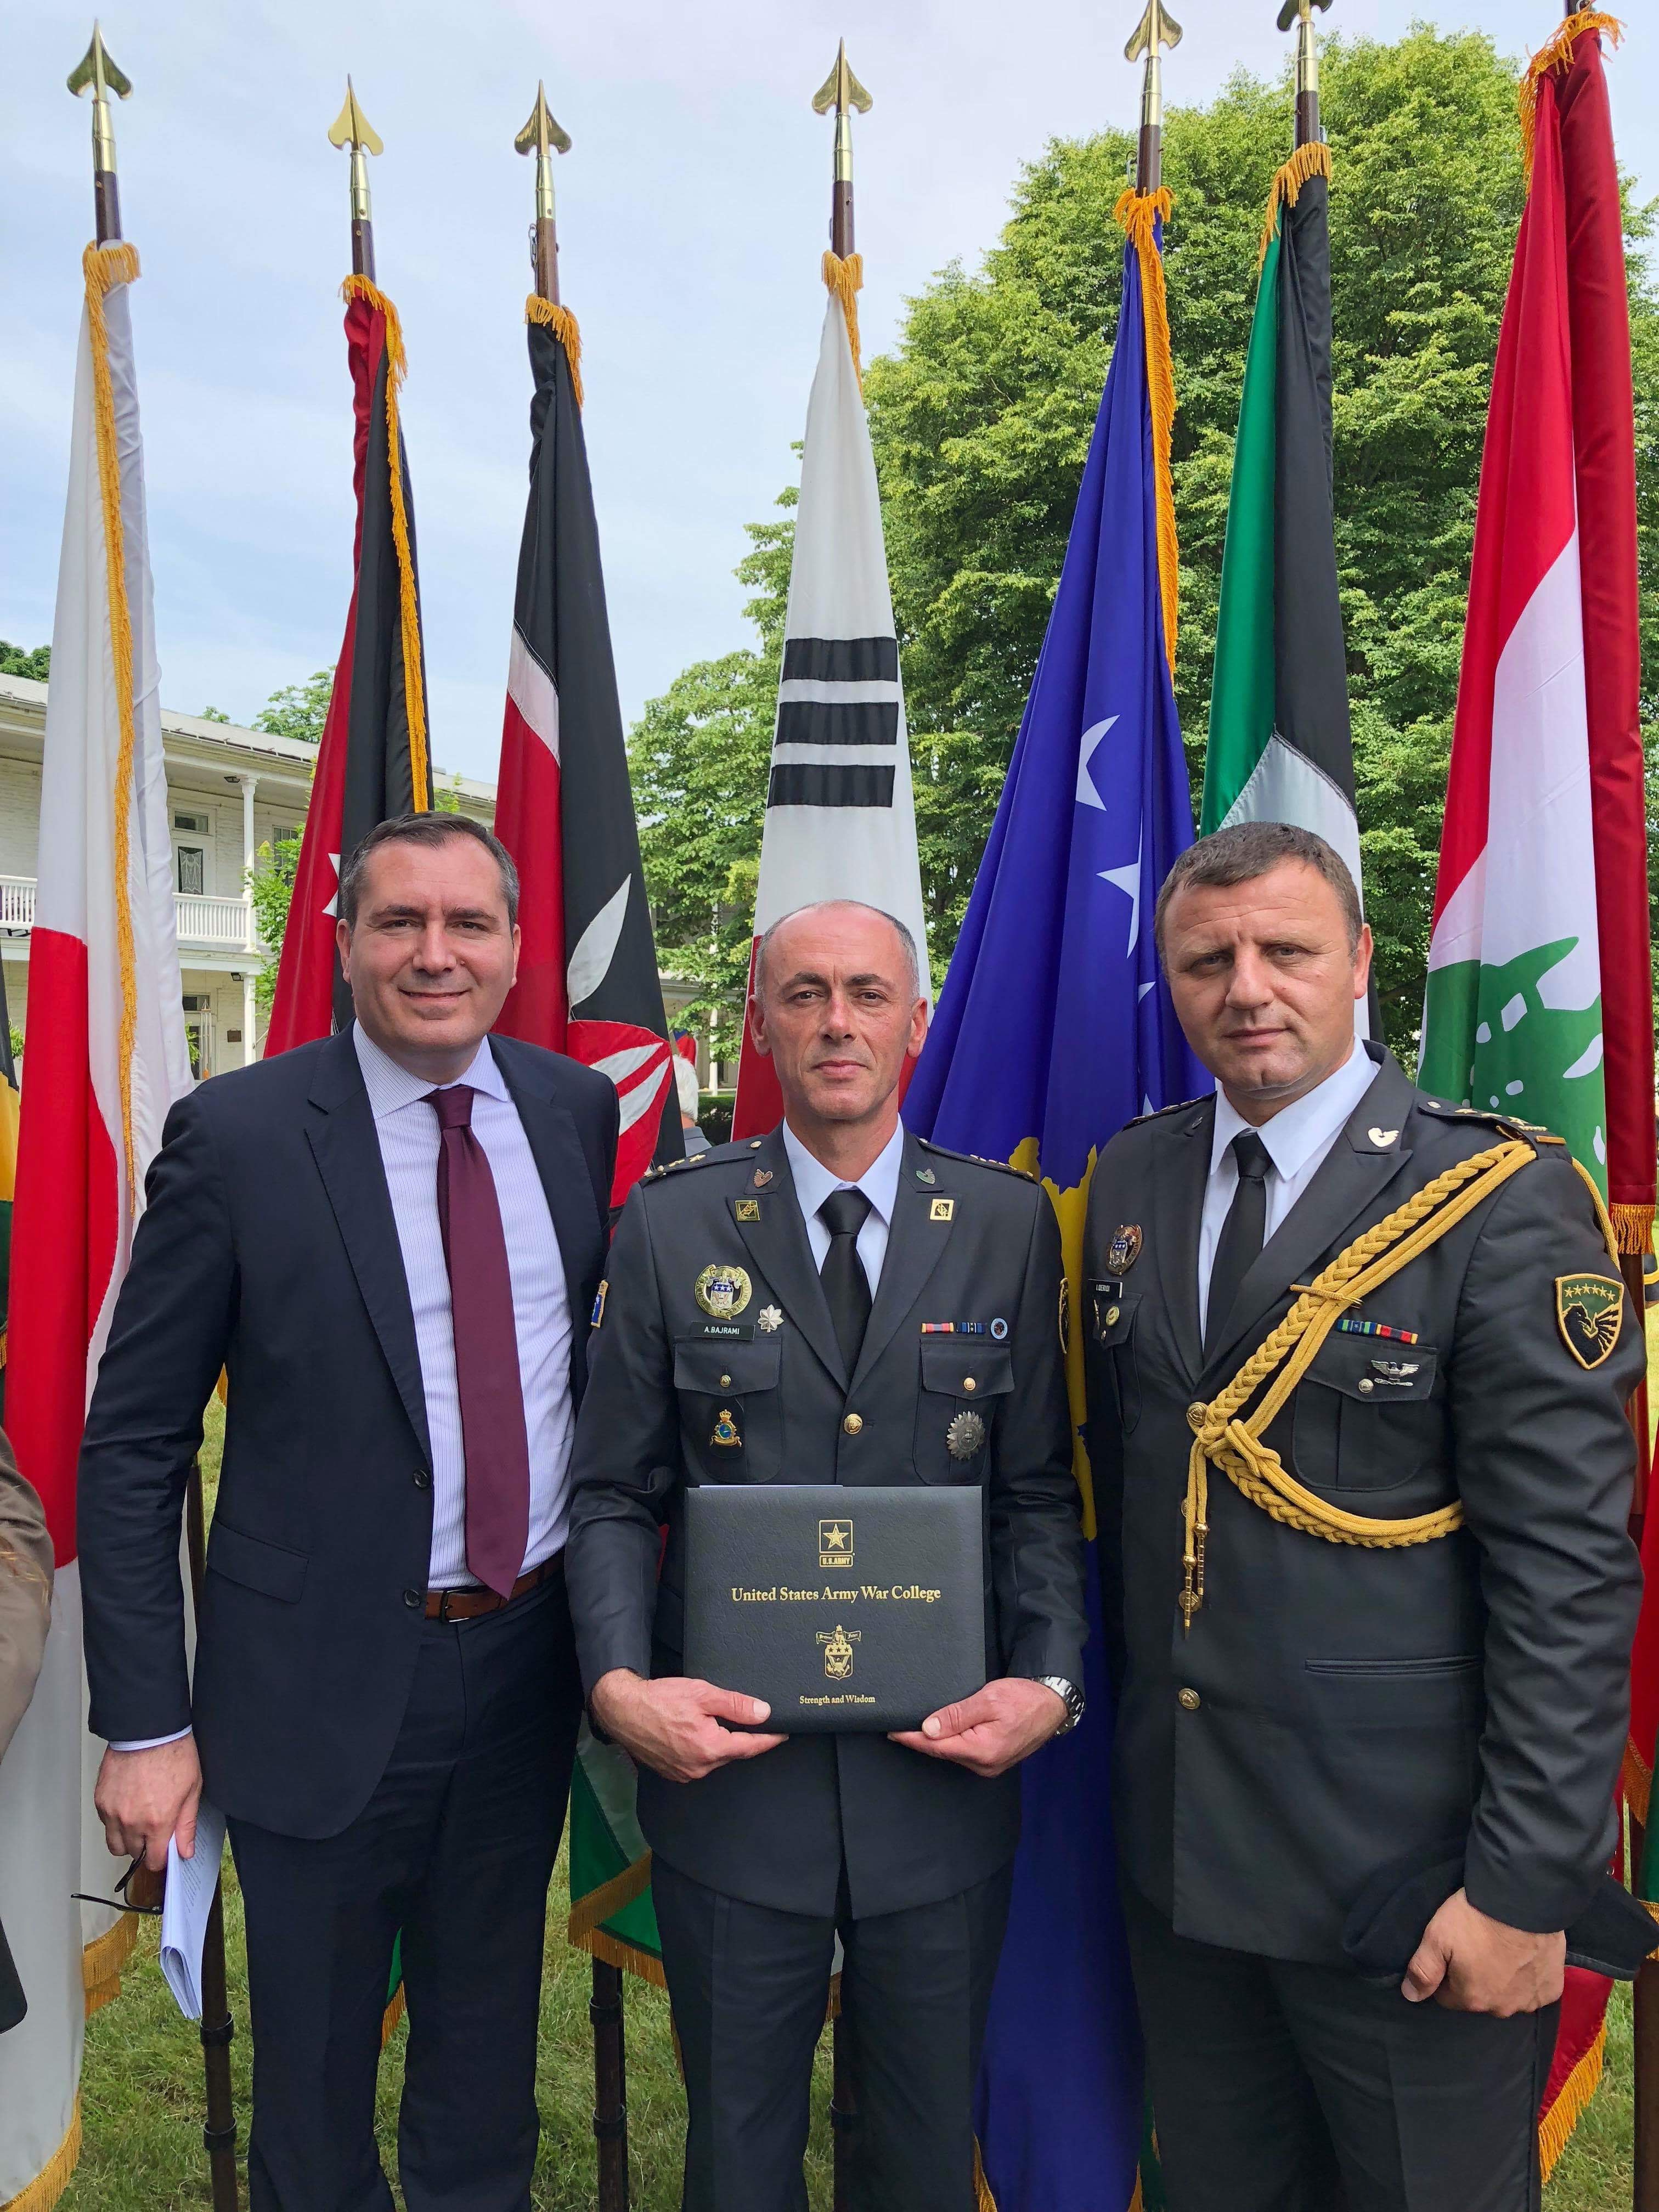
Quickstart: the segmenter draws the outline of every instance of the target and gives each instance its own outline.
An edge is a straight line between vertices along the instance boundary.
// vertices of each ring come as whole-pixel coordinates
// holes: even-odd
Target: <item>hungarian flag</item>
[[[432,793],[413,507],[398,406],[405,361],[400,325],[393,303],[367,278],[353,275],[343,286],[349,364],[354,387],[354,484],[356,508],[352,593],[314,776],[264,1048],[268,1055],[328,1034],[350,1018],[350,1001],[339,972],[335,938],[338,877],[343,860],[380,822],[430,809]]]
[[[495,826],[521,872],[520,976],[496,1024],[499,1031],[574,1057],[611,1077],[620,1094],[621,1131],[612,1197],[617,1206],[653,1158],[682,1157],[680,1123],[617,687],[597,528],[581,421],[578,327],[568,310],[534,295],[526,307],[533,386],[529,501],[520,547]]]
[[[1610,18],[1577,15],[1533,64],[1525,86],[1531,177],[1499,337],[1482,468],[1468,616],[1431,936],[1419,1080],[1442,1097],[1504,1110],[1559,1132],[1616,1206],[1632,1251],[1650,1237],[1654,1185],[1651,1008],[1641,742],[1638,726],[1635,479],[1630,351],[1620,207],[1599,37]],[[1570,1967],[1558,2043],[1540,2125],[1547,2170],[1600,2075],[1607,1983]],[[1658,1649],[1650,1603],[1635,1683],[1647,1717],[1639,1755],[1651,1768]]]
[[[1345,651],[1334,537],[1328,149],[1318,143],[1300,148],[1273,179],[1238,421],[1223,565],[1200,827],[1203,834],[1246,820],[1285,821],[1318,833],[1344,858],[1358,885],[1361,875]]]
[[[84,2014],[115,1993],[135,1924],[130,1917],[72,1901],[72,1891],[106,1895],[116,1874],[90,1799],[101,1747],[86,1735],[76,1530],[76,1463],[84,1417],[167,1109],[191,1086],[182,1009],[128,287],[139,273],[136,250],[120,243],[88,248],[43,763],[27,1108],[22,1111],[15,1189],[6,1425],[21,1468],[44,1500],[56,1557],[52,1625],[40,1685],[0,1771],[0,1911],[30,2008],[22,2024],[0,2039],[0,2205],[18,2198],[45,2212],[67,2185],[79,2146],[78,2089]]]
[[[783,915],[822,899],[854,899],[883,909],[906,924],[916,943],[923,999],[931,999],[908,743],[878,494],[857,359],[856,293],[862,284],[862,258],[825,253],[823,269],[830,295],[807,416],[777,714],[759,870],[754,943]],[[734,1139],[768,1131],[781,1120],[783,1108],[771,1060],[757,1054],[745,1025],[734,1110]]]
[[[1011,1162],[1041,1176],[1056,1206],[1074,1314],[1085,1218],[1096,1156],[1127,1121],[1209,1088],[1177,1025],[1152,937],[1152,915],[1164,877],[1193,836],[1190,795],[1173,686],[1178,561],[1168,458],[1175,398],[1160,245],[1171,195],[1125,192],[1115,211],[1127,233],[1118,331],[1047,634],[1012,758],[942,996],[904,1110],[909,1126],[951,1147]],[[1112,1696],[1103,1653],[1092,1483],[1083,1444],[1082,1331],[1071,1329],[1068,1358],[1091,1630],[1084,1656],[1090,1724],[1041,1748],[1021,1768],[1023,1819],[1006,1940],[994,1984],[975,2111],[984,2179],[981,2212],[1125,2212],[1135,2189],[1142,2115],[1140,2040],[1115,1885],[1109,1775]]]

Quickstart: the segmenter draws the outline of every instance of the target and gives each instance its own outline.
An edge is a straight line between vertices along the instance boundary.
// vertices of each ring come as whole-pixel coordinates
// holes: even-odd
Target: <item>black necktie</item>
[[[1272,1162],[1260,1135],[1247,1130],[1233,1139],[1231,1148],[1238,1173],[1238,1186],[1222,1228],[1212,1270],[1206,1319],[1205,1344],[1206,1358],[1217,1346],[1243,1279],[1264,1247],[1266,1215],[1266,1176]]]
[[[818,1217],[830,1231],[830,1245],[819,1273],[842,1355],[849,1378],[854,1370],[872,1308],[870,1285],[856,1249],[856,1239],[871,1209],[871,1201],[857,1188],[843,1188],[832,1193],[818,1208]]]

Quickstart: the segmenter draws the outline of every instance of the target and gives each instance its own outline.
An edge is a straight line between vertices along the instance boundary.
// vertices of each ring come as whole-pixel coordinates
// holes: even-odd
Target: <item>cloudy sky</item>
[[[165,702],[251,717],[271,690],[333,659],[345,611],[350,536],[348,391],[336,287],[349,266],[345,157],[325,143],[349,71],[386,152],[373,167],[379,277],[400,307],[410,360],[404,419],[414,477],[437,761],[493,776],[524,488],[528,384],[522,330],[532,167],[511,149],[540,78],[574,146],[557,172],[563,294],[583,328],[586,419],[623,704],[629,718],[685,664],[747,641],[732,567],[792,470],[821,322],[831,131],[809,107],[841,36],[877,104],[856,130],[866,351],[890,342],[907,298],[953,258],[974,266],[1003,222],[1011,179],[1050,137],[1135,120],[1139,74],[1121,58],[1139,0],[612,0],[568,10],[528,0],[106,0],[105,37],[136,90],[117,113],[124,216],[145,270],[134,304]],[[0,635],[29,647],[50,637],[83,245],[91,230],[88,108],[64,89],[91,29],[87,0],[35,0],[9,15],[0,77]],[[1170,100],[1205,100],[1242,64],[1266,76],[1283,64],[1274,0],[1176,0],[1187,36],[1165,68]],[[1339,0],[1330,26],[1391,37],[1415,16],[1485,27],[1513,52],[1540,44],[1559,19],[1551,0]],[[1621,156],[1649,193],[1659,189],[1659,40],[1638,12],[1612,75]]]

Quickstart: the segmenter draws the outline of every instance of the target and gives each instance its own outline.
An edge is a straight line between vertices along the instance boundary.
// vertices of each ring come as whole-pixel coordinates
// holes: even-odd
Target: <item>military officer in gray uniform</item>
[[[1554,2042],[1566,1929],[1595,1894],[1611,1849],[1639,1571],[1626,1532],[1635,1454],[1623,1407],[1644,1357],[1598,1197],[1557,1137],[1417,1091],[1389,1054],[1352,1034],[1367,990],[1370,940],[1348,870],[1323,841],[1284,824],[1255,823],[1200,840],[1172,870],[1158,906],[1158,944],[1182,1028],[1219,1091],[1131,1125],[1103,1152],[1092,1184],[1084,1262],[1089,1430],[1118,1687],[1116,1831],[1160,2153],[1173,2212],[1517,2212],[1539,2204],[1535,2119]],[[1355,1939],[1428,1869],[1439,1892],[1416,1895],[1389,1977],[1355,1969]]]
[[[845,1951],[841,1994],[857,2088],[851,2201],[862,2212],[971,2212],[975,2201],[971,2099],[1019,1826],[1018,1761],[1080,1715],[1083,1558],[1060,1345],[1058,1225],[1042,1189],[1016,1173],[919,1143],[898,1121],[899,1080],[926,1032],[913,942],[890,916],[840,902],[805,909],[775,925],[761,945],[750,1020],[778,1073],[787,1119],[765,1139],[719,1147],[641,1185],[625,1206],[595,1318],[589,1389],[576,1441],[567,1577],[593,1720],[632,1753],[690,2108],[684,2200],[688,2212],[802,2212],[811,2055],[824,2021],[836,1933]],[[683,1496],[690,1485],[778,1483],[976,1485],[985,1499],[987,1687],[906,1735],[778,1735],[746,1687],[682,1678]]]

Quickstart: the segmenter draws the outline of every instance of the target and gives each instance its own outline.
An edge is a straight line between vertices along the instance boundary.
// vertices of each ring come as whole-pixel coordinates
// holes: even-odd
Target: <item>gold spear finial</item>
[[[1145,12],[1124,50],[1126,59],[1132,62],[1145,56],[1139,143],[1136,167],[1136,190],[1144,196],[1158,189],[1161,179],[1161,137],[1163,119],[1161,51],[1174,48],[1182,40],[1183,29],[1160,0],[1148,0]]]
[[[349,149],[349,192],[355,273],[373,278],[372,206],[367,156],[381,155],[384,143],[368,122],[356,99],[351,76],[348,76],[346,97],[340,113],[327,132],[329,142],[337,148]]]
[[[68,89],[77,97],[90,88],[93,100],[92,129],[97,235],[100,244],[120,237],[116,153],[110,94],[124,100],[131,94],[131,83],[109,55],[102,40],[100,26],[95,19],[91,40],[85,56],[66,79]]]
[[[536,101],[527,122],[514,137],[514,147],[520,155],[535,155],[536,210],[532,238],[532,257],[538,295],[555,303],[558,301],[556,229],[552,155],[569,151],[573,141],[551,114],[546,101],[544,85],[539,80]]]
[[[844,39],[839,43],[837,58],[823,86],[812,98],[813,112],[823,115],[833,107],[839,117],[846,114],[850,106],[861,113],[868,112],[873,104],[870,94],[853,73],[846,59]]]

